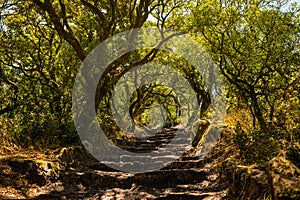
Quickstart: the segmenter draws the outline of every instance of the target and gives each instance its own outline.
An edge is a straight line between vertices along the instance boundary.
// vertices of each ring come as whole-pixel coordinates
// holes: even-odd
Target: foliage
[[[171,48],[174,35],[170,35],[168,29],[178,30],[190,35],[201,44],[210,55],[221,74],[226,87],[227,113],[225,124],[231,134],[229,142],[234,144],[232,159],[228,158],[225,163],[232,165],[229,176],[238,187],[242,181],[245,191],[248,187],[246,180],[238,178],[254,166],[264,166],[272,160],[288,167],[299,168],[300,154],[300,7],[296,4],[289,6],[288,0],[199,0],[195,1],[169,0],[47,0],[0,0],[0,153],[10,153],[21,148],[54,148],[80,143],[72,117],[72,90],[76,74],[88,54],[100,43],[120,32],[136,28],[155,26],[160,30],[161,41],[148,41],[148,37],[142,39],[152,45],[153,49],[141,49],[127,53],[110,63],[97,85],[95,106],[99,123],[109,139],[116,143],[129,141],[135,138],[129,134],[138,128],[147,126],[157,128],[164,122],[167,127],[175,126],[180,122],[179,95],[158,81],[152,84],[138,84],[138,78],[128,78],[123,81],[125,74],[140,66],[152,62],[170,66],[180,75],[185,78],[196,94],[200,109],[197,114],[202,118],[209,117],[212,111],[210,91],[206,82],[210,77],[211,69],[201,69],[209,77],[203,77],[191,63],[175,54]],[[179,86],[181,95],[187,98],[194,94]],[[124,90],[118,90],[119,96],[114,96],[114,89],[119,82]],[[125,98],[126,89],[133,86],[137,89]],[[292,195],[299,195],[299,188],[286,192]],[[163,71],[149,70],[146,75],[164,73]],[[279,155],[286,154],[287,162],[281,162]],[[119,110],[126,110],[121,106],[128,106],[129,112],[124,114]],[[165,45],[167,50],[158,50],[159,45]],[[136,77],[145,72],[136,70]],[[134,30],[127,38],[136,36]],[[194,49],[192,45],[187,53],[192,53]],[[163,79],[172,81],[169,76]],[[202,60],[195,56],[194,60]],[[238,188],[240,194],[245,193]],[[250,175],[255,175],[255,170]]]
[[[226,85],[228,115],[225,123],[236,131],[235,142],[240,149],[245,159],[251,162],[270,159],[278,150],[299,143],[300,104],[300,76],[299,25],[300,17],[299,8],[296,4],[286,9],[287,1],[252,0],[248,1],[226,0],[173,1],[167,0],[102,1],[82,0],[63,1],[37,0],[26,1],[22,0],[2,0],[0,16],[0,81],[1,94],[0,111],[2,124],[10,123],[5,128],[5,136],[10,135],[13,142],[27,147],[32,145],[53,147],[78,142],[71,112],[71,94],[75,76],[86,55],[99,43],[116,34],[126,30],[148,26],[157,26],[161,32],[162,40],[167,46],[172,44],[167,29],[176,29],[189,34],[203,45],[218,67]],[[207,77],[201,77],[192,65],[185,60],[167,51],[159,51],[154,48],[134,51],[120,57],[110,64],[100,80],[96,92],[96,105],[99,123],[111,139],[117,135],[126,138],[126,132],[121,132],[111,107],[117,106],[119,99],[114,102],[110,101],[113,89],[126,73],[136,67],[152,61],[171,66],[186,79],[196,93],[199,102],[202,106],[199,112],[201,117],[209,116],[211,100],[205,81]],[[145,85],[138,88],[128,99],[130,109],[129,117],[138,125],[150,125],[153,120],[160,121],[158,115],[164,117],[169,126],[177,125],[179,117],[177,97],[170,89],[157,83],[153,85]],[[134,124],[122,122],[128,129],[133,128]],[[250,160],[250,152],[256,155]],[[166,111],[166,117],[161,114],[162,110]],[[127,80],[133,84],[136,80]],[[203,69],[207,74],[210,69]]]
[[[13,124],[8,130],[19,143],[26,147],[33,145],[61,145],[76,141],[76,134],[71,113],[71,93],[75,75],[86,55],[100,42],[119,32],[133,28],[139,28],[145,23],[149,15],[155,13],[160,16],[161,7],[166,4],[178,8],[181,3],[176,1],[122,1],[106,1],[102,2],[78,0],[70,1],[42,1],[36,0],[28,1],[16,0],[12,1],[2,0],[1,5],[1,27],[0,32],[1,36],[0,59],[1,96],[0,113]],[[118,64],[113,64],[112,68],[100,82],[97,92],[98,106],[101,102],[114,83],[119,78],[114,67]],[[123,66],[121,75],[128,70]],[[116,79],[111,79],[110,74],[115,75]],[[115,63],[126,61],[124,59]],[[133,60],[129,56],[127,60]]]
[[[298,93],[297,88],[299,73],[299,55],[298,51],[299,41],[299,11],[295,8],[284,12],[281,10],[284,3],[273,5],[271,1],[215,1],[209,1],[205,0],[199,2],[199,6],[193,10],[191,17],[192,24],[190,30],[200,35],[199,39],[205,45],[212,55],[221,72],[228,82],[228,94],[231,99],[235,99],[239,105],[249,109],[261,128],[264,132],[268,132],[267,120],[280,122],[280,107],[290,103]]]

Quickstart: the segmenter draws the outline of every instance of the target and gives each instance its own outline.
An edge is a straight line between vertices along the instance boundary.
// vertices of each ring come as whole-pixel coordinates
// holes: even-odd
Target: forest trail
[[[105,170],[103,165],[99,164],[95,164],[85,168],[70,168],[64,172],[58,180],[43,187],[43,191],[49,191],[49,193],[40,195],[39,198],[43,198],[88,199],[224,199],[227,193],[226,186],[221,186],[218,180],[219,174],[212,168],[211,163],[205,163],[205,160],[196,160],[190,157],[190,160],[180,161],[175,162],[168,167],[157,171],[142,173],[134,173],[114,172],[109,169]]]
[[[170,199],[174,200],[179,199],[227,199],[228,191],[226,184],[220,181],[218,170],[215,159],[206,157],[186,155],[159,170],[147,172],[133,173],[127,173],[118,171],[106,166],[94,159],[82,148],[77,147],[75,148],[66,148],[62,150],[57,158],[67,167],[61,171],[59,177],[46,179],[44,183],[39,186],[31,182],[30,186],[27,186],[27,191],[23,191],[20,197],[26,194],[26,198],[41,199]],[[162,145],[170,140],[174,136],[171,128],[162,134],[158,134],[152,137],[150,142],[142,144],[143,150],[150,150],[155,151],[154,143]],[[180,146],[172,146],[168,149],[165,149],[163,154],[151,157],[148,164],[156,162],[156,160],[167,159],[170,157],[171,152],[177,151]],[[133,156],[132,163],[128,162],[124,164],[134,165],[135,158]]]

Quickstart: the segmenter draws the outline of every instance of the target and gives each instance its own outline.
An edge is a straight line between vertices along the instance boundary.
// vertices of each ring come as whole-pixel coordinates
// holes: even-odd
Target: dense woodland
[[[52,0],[0,0],[0,124],[0,154],[6,155],[29,150],[41,152],[72,146],[80,146],[81,142],[76,131],[72,111],[72,90],[76,75],[86,57],[98,44],[119,33],[137,28],[156,27],[161,33],[161,41],[153,45],[153,49],[143,49],[125,54],[112,62],[104,73],[97,85],[95,104],[98,121],[109,138],[114,141],[130,139],[116,124],[111,109],[111,99],[114,86],[125,74],[139,65],[155,62],[171,66],[186,79],[197,96],[199,105],[198,117],[209,121],[212,110],[210,94],[205,82],[205,77],[201,77],[192,65],[185,60],[167,51],[156,49],[158,45],[169,45],[174,37],[168,34],[168,30],[175,30],[187,34],[200,44],[211,57],[224,83],[226,102],[226,114],[223,126],[225,132],[220,140],[230,140],[237,150],[231,155],[239,154],[234,161],[237,165],[250,166],[264,166],[279,155],[300,174],[300,5],[286,0],[199,0],[195,1],[169,0]],[[149,125],[161,113],[159,109],[153,109],[153,105],[162,105],[166,112],[165,127],[175,127],[180,121],[178,113],[179,104],[175,93],[169,88],[159,84],[152,84],[141,87],[132,94],[129,107],[130,116],[137,125]],[[289,191],[292,199],[300,198],[299,187],[292,186]],[[127,124],[131,129],[135,124]]]

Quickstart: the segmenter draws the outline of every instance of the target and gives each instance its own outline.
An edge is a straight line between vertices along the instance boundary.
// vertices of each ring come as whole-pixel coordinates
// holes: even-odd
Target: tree
[[[78,68],[89,52],[98,44],[113,35],[122,31],[153,24],[153,21],[146,22],[149,16],[155,16],[161,29],[162,39],[153,49],[129,53],[116,60],[108,67],[99,83],[96,93],[96,108],[108,106],[107,104],[112,88],[125,73],[136,66],[152,61],[159,52],[157,48],[171,39],[175,35],[167,36],[163,29],[165,22],[174,12],[178,14],[180,9],[184,2],[167,0],[151,1],[125,1],[109,0],[100,2],[88,0],[74,0],[69,2],[61,0],[52,1],[48,0],[44,1],[36,0],[27,1],[21,0],[3,0],[1,4],[1,52],[0,58],[1,64],[0,71],[1,87],[4,91],[0,109],[1,114],[8,114],[20,125],[18,131],[14,130],[13,132],[25,131],[30,133],[28,138],[34,138],[38,140],[41,131],[47,134],[54,132],[62,132],[68,134],[73,131],[71,111],[71,91]],[[26,134],[19,134],[23,136],[27,138]]]
[[[229,1],[204,0],[198,1],[198,5],[193,11],[191,18],[193,22],[190,28],[195,34],[200,35],[199,39],[207,48],[216,62],[218,63],[221,73],[232,87],[228,87],[229,92],[235,96],[240,96],[244,103],[248,104],[253,115],[255,125],[256,118],[263,132],[269,132],[267,121],[267,117],[272,121],[275,115],[275,109],[281,104],[286,101],[285,97],[289,92],[294,90],[292,86],[299,81],[299,53],[295,53],[299,45],[299,10],[295,7],[288,11],[281,11],[286,2],[276,3],[272,1],[261,0],[245,1]]]
[[[34,143],[42,138],[44,134],[48,134],[48,138],[64,135],[73,135],[71,126],[72,118],[70,114],[71,110],[71,91],[73,79],[75,76],[79,61],[71,48],[57,35],[55,30],[47,23],[46,19],[34,10],[29,2],[14,1],[6,1],[2,4],[1,15],[1,28],[0,32],[1,36],[0,60],[2,96],[1,106],[9,105],[1,110],[1,114],[6,114],[13,119],[12,133],[26,146],[28,140],[33,140],[28,143]]]

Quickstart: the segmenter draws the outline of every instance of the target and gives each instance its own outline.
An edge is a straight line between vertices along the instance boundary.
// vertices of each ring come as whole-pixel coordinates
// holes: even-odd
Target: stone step
[[[180,169],[201,168],[204,164],[203,159],[200,159],[200,157],[187,157],[189,156],[180,157],[174,154],[174,152],[165,151],[161,152],[152,152],[152,154],[147,156],[138,155],[122,155],[119,157],[113,158],[109,158],[101,163],[94,163],[88,167],[95,170],[110,171],[117,171],[121,166],[124,170],[127,169],[155,169],[155,167],[159,166],[164,169]],[[152,168],[151,165],[155,165]]]
[[[127,146],[122,149],[124,149],[128,151],[135,152],[139,152],[144,153],[154,151],[158,149],[158,147],[152,146]]]
[[[202,160],[198,160],[200,161],[176,161],[172,163],[164,168],[162,169],[187,169],[196,168],[200,168],[204,166],[204,161]]]
[[[155,199],[160,200],[188,200],[186,199],[191,200],[203,200],[210,195],[204,194],[189,194],[184,193],[180,194],[180,193],[178,194],[169,194],[165,196],[161,197]]]
[[[83,187],[90,188],[90,187],[95,188],[101,188],[105,189],[110,188],[120,188],[127,189],[131,188],[132,184],[134,181],[134,175],[129,173],[117,172],[108,172],[93,170],[87,170],[85,171],[66,171],[61,177],[62,181],[71,182],[72,182],[77,185],[81,183]]]
[[[154,157],[149,156],[145,156],[135,155],[136,156],[128,155],[124,155],[120,156],[120,161],[123,162],[130,162],[139,161],[143,161],[147,163],[151,163],[153,158]]]
[[[138,161],[128,162],[119,162],[121,163],[108,162],[104,163],[109,167],[103,169],[104,168],[100,166],[98,169],[96,165],[93,168],[98,170],[109,171],[109,168],[113,168],[110,171],[118,171],[118,169],[121,171],[137,171],[141,172],[146,171],[151,171],[163,169],[165,170],[174,169],[189,169],[195,168],[199,166],[203,166],[199,163],[191,162],[183,162],[185,163],[179,162],[173,162],[173,160],[156,160],[149,163],[142,162]]]
[[[165,156],[174,155],[174,152],[176,152],[171,149],[164,149],[159,151],[157,150],[151,152],[151,157],[154,158],[152,157]]]
[[[132,160],[125,160],[121,162],[108,162],[96,164],[90,166],[91,169],[105,171],[112,171],[110,172],[118,171],[117,169],[129,170],[130,171],[133,169],[149,171],[150,170],[155,170],[159,168],[164,169],[186,169],[199,168],[203,167],[205,163],[204,162],[203,160],[193,160],[183,161],[175,160],[171,157],[165,157],[161,156],[163,157],[157,157],[153,159],[149,159],[148,162],[143,162],[140,160],[132,158]]]
[[[184,193],[171,193],[161,197],[155,198],[158,200],[193,200],[221,200],[223,199],[222,194],[221,196],[218,192],[204,193],[198,193],[186,192]]]
[[[155,152],[159,150],[162,151],[174,152],[172,153],[173,155],[174,153],[175,152],[184,152],[188,150],[189,148],[188,146],[180,145],[170,144],[169,146],[161,145],[155,148],[149,147],[129,147],[123,148],[124,150],[136,153],[146,153]]]
[[[160,170],[151,172],[141,173],[136,173],[134,179],[136,184],[145,185],[145,184],[149,185],[153,185],[174,186],[180,184],[191,184],[201,182],[206,179],[206,177],[208,174],[207,170],[197,169],[174,169],[170,170]]]
[[[208,172],[206,170],[186,169],[174,169],[172,170],[161,170],[143,173],[137,173],[111,172],[107,172],[94,170],[80,171],[67,171],[61,175],[62,182],[63,181],[73,182],[77,184],[82,184],[85,188],[93,187],[93,188],[97,187],[106,189],[109,188],[115,188],[130,189],[133,183],[138,185],[167,186],[174,186],[180,184],[189,184],[202,182],[202,181],[207,179]]]
[[[152,157],[152,162],[161,161],[166,162],[170,162],[177,161],[175,160],[179,157],[175,155],[159,155],[161,156]]]
[[[182,161],[188,161],[193,160],[197,161],[202,160],[200,156],[183,156],[179,159]]]

